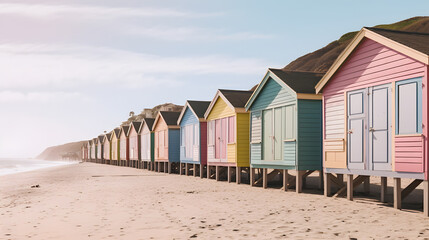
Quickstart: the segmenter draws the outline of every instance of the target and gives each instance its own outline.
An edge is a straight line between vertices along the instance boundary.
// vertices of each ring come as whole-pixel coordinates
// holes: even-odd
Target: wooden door
[[[220,152],[221,150],[220,157],[222,162],[226,162],[227,158],[227,148],[228,126],[228,118],[222,118],[221,121],[221,147]]]
[[[364,155],[365,151],[364,146],[365,130],[366,126],[365,122],[366,116],[366,109],[367,89],[361,89],[353,91],[347,93],[347,102],[348,106],[347,111],[348,153],[348,168],[353,169],[364,169],[365,165],[364,159],[365,159]]]
[[[268,109],[270,110],[264,110],[263,113],[263,127],[262,132],[263,138],[263,159],[266,160],[273,160],[274,158],[273,143],[273,114],[272,115],[273,109]]]
[[[391,159],[390,148],[391,142],[390,113],[391,89],[391,85],[389,84],[369,88],[369,127],[368,131],[369,167],[370,170],[391,170]]]
[[[215,159],[220,159],[221,157],[221,121],[222,120],[218,119],[216,120],[215,121]]]
[[[274,127],[273,131],[274,151],[274,159],[277,160],[282,160],[282,141],[283,143],[282,134],[283,130],[282,129],[282,108],[278,108],[274,109]]]

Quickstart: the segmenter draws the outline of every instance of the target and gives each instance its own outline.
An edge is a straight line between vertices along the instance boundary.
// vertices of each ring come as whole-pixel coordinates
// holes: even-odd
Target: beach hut
[[[121,131],[119,137],[119,156],[120,166],[129,166],[129,132],[130,126],[125,125],[121,127]]]
[[[119,139],[121,132],[121,128],[115,128],[111,133],[111,164],[119,166],[120,162],[120,143]]]
[[[88,140],[87,143],[87,159],[85,160],[90,161],[91,161],[91,152],[92,144],[92,140]]]
[[[88,154],[87,147],[87,143],[84,143],[81,148],[81,159],[84,163],[87,159],[87,152]]]
[[[140,156],[140,132],[141,122],[139,121],[134,121],[130,123],[128,137],[129,135],[129,157],[130,167],[139,168]]]
[[[103,141],[104,135],[99,135],[97,141],[97,157],[98,163],[104,163],[104,156],[103,152],[104,150]]]
[[[111,137],[112,133],[111,132],[106,134],[103,137],[103,142],[102,140],[103,148],[103,159],[105,164],[111,164]]]
[[[228,182],[231,182],[234,174],[232,171],[235,169],[235,176],[237,184],[241,182],[241,173],[244,168],[249,170],[249,114],[244,108],[253,91],[225,90],[218,90],[214,98],[211,102],[205,114],[205,118],[207,121],[208,134],[207,143],[208,146],[207,151],[208,156],[207,165],[207,178],[214,176],[216,180],[220,180],[221,176],[226,174]],[[215,174],[212,175],[213,169]]]
[[[92,162],[97,162],[97,152],[98,148],[97,150],[98,144],[98,138],[93,138],[92,141],[91,156]]]
[[[365,191],[369,190],[369,176],[381,176],[381,201],[386,201],[387,177],[394,178],[394,208],[401,208],[401,201],[421,183],[424,182],[424,214],[429,216],[428,161],[428,74],[429,34],[416,33],[372,28],[363,28],[352,40],[316,86],[316,93],[323,92],[324,134],[324,159],[325,195],[330,195],[332,182],[341,188],[335,195],[347,194],[347,199],[352,200],[354,188],[363,183]],[[414,180],[406,188],[402,189],[401,182],[402,177]],[[347,176],[347,183],[343,185],[342,174]]]
[[[141,151],[140,149],[141,157],[141,164],[143,169],[148,169],[153,171],[155,170],[154,163],[154,133],[152,129],[155,119],[153,118],[144,118],[140,127],[140,143]]]
[[[296,174],[295,179],[296,192],[301,192],[306,177],[313,172],[322,170],[322,94],[315,94],[315,86],[322,77],[322,73],[291,71],[280,69],[269,69],[264,77],[245,106],[247,111],[250,111],[250,145],[251,185],[255,185],[255,169],[262,169],[262,179],[258,179],[266,189],[269,180],[278,176],[283,176],[283,189],[287,190],[288,186],[293,184],[293,178],[289,174],[288,170],[295,170]],[[274,169],[269,174],[269,169]]]
[[[197,176],[197,171],[201,179],[204,175],[205,169],[207,162],[207,123],[204,117],[204,114],[210,104],[210,101],[194,101],[188,100],[182,110],[177,123],[180,127],[180,168],[179,173],[182,174],[184,169],[185,176],[189,174],[191,166],[193,176]]]
[[[157,115],[154,122],[153,127],[155,144],[154,145],[154,158],[156,166],[158,172],[164,172],[168,173],[179,172],[180,154],[180,126],[177,125],[177,121],[181,112],[176,112],[160,111]]]

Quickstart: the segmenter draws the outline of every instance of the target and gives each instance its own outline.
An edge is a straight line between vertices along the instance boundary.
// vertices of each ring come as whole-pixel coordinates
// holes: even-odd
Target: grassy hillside
[[[332,42],[326,46],[320,49],[313,52],[300,57],[293,61],[291,63],[284,67],[284,69],[289,70],[310,71],[321,72],[326,72],[333,63],[338,56],[350,42],[353,38],[359,31],[354,32],[350,32],[342,35],[339,39]],[[407,31],[420,32],[429,33],[429,17],[416,17],[408,19],[402,21],[391,24],[384,24],[373,26],[380,28],[396,30]]]

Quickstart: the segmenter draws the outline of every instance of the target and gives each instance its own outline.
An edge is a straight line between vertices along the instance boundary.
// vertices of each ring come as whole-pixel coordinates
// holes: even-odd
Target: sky
[[[118,126],[127,119],[130,111],[139,113],[144,109],[168,102],[182,105],[188,100],[212,100],[217,89],[249,89],[260,81],[268,68],[281,68],[300,56],[318,49],[337,39],[344,33],[358,30],[363,27],[395,22],[415,16],[429,15],[429,1],[413,1],[412,5],[405,1],[388,0],[370,1],[284,1],[222,0],[211,1],[195,0],[90,0],[52,0],[0,1],[0,130],[0,158],[12,158],[35,157],[47,147],[77,141],[91,139]]]

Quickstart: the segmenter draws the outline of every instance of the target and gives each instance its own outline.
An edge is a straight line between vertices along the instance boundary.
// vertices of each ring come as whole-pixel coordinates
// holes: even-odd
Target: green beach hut
[[[282,178],[284,191],[295,184],[297,192],[301,193],[306,177],[315,171],[321,171],[322,167],[322,96],[315,93],[315,86],[322,77],[323,73],[291,71],[280,69],[268,69],[266,74],[244,107],[250,112],[250,140],[251,186],[262,181],[263,188],[267,187],[269,179]],[[292,176],[288,170],[294,170],[296,174]],[[261,173],[256,180],[256,170]]]

